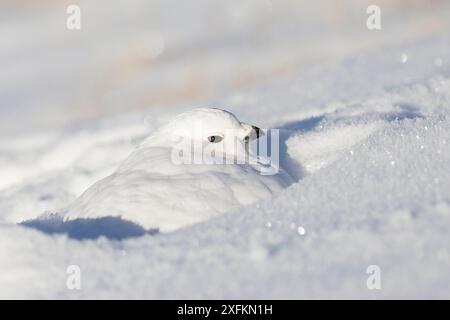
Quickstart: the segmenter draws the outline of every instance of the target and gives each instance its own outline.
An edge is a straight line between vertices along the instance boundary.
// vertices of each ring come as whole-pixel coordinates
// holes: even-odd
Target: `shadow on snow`
[[[79,240],[86,239],[96,239],[103,236],[109,239],[118,240],[146,235],[153,235],[159,232],[157,229],[153,229],[147,230],[135,223],[118,217],[113,217],[111,216],[92,219],[82,218],[68,221],[64,221],[62,217],[56,214],[52,214],[47,216],[25,221],[20,223],[21,225],[38,230],[47,234],[67,234],[68,237]]]

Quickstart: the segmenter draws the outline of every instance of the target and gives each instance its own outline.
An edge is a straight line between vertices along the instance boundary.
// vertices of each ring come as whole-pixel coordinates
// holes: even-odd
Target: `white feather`
[[[200,108],[181,114],[168,124],[159,129],[144,141],[124,162],[115,173],[97,182],[85,191],[70,207],[65,216],[66,220],[81,218],[95,218],[107,216],[117,216],[137,223],[148,229],[155,228],[165,232],[206,220],[212,217],[243,205],[270,197],[291,183],[290,177],[283,173],[271,176],[260,175],[258,163],[228,164],[177,164],[173,156],[181,152],[192,151],[191,157],[198,151],[191,149],[192,142],[214,151],[216,156],[225,156],[226,160],[252,159],[245,147],[245,137],[251,134],[252,126],[241,122],[231,113],[217,109]],[[207,140],[210,135],[217,135],[223,138],[219,143],[212,143]]]

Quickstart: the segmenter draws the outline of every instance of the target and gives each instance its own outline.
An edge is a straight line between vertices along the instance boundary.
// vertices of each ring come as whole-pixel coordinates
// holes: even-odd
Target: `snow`
[[[142,112],[128,112],[123,102],[133,95],[132,106],[145,87],[143,78],[136,77],[124,82],[124,95],[114,103],[116,112],[94,110],[100,113],[81,123],[73,108],[43,104],[41,123],[31,116],[23,119],[24,129],[11,128],[12,119],[4,119],[0,144],[0,298],[195,298],[365,298],[450,298],[450,193],[450,54],[448,4],[442,4],[438,14],[426,13],[413,15],[417,30],[405,18],[387,22],[382,28],[395,31],[368,42],[368,31],[359,30],[341,37],[342,43],[313,64],[303,55],[303,63],[291,64],[287,73],[272,73],[263,81],[247,86],[229,86],[227,68],[242,68],[247,56],[256,53],[259,45],[247,47],[212,40],[215,31],[232,43],[242,27],[251,36],[266,17],[265,6],[250,20],[250,10],[227,16],[239,26],[207,31],[200,23],[189,28],[206,50],[198,56],[223,67],[211,71],[220,90],[167,107],[155,104]],[[190,109],[195,100],[205,106],[222,108],[234,113],[240,120],[266,128],[280,128],[282,165],[297,181],[274,196],[232,210],[202,222],[167,233],[145,230],[138,224],[115,217],[97,217],[84,220],[64,221],[59,214],[92,184],[114,172],[126,158],[149,134],[181,112]],[[11,105],[20,104],[20,109],[38,111],[35,105],[47,100],[62,101],[61,95],[39,87],[30,77],[24,84],[28,96],[12,95],[18,78],[1,77],[2,89],[0,96]],[[274,47],[256,58],[251,65],[257,70],[271,69],[287,49],[300,54],[301,44],[290,44],[287,36],[270,38]],[[173,39],[184,39],[182,22],[165,27],[164,44],[155,35],[159,56],[164,59]],[[81,271],[81,290],[69,290],[66,285],[69,265],[78,265]],[[381,290],[369,290],[366,285],[368,266],[379,266],[381,273]],[[172,56],[173,63],[168,62],[147,80],[170,77],[181,62]],[[187,20],[195,21],[199,11],[187,7]],[[8,67],[13,60],[0,51],[1,66]],[[278,25],[283,31],[290,30],[292,20],[288,19]],[[88,91],[89,83],[84,83],[70,95]],[[327,28],[311,37],[322,40],[329,32]],[[66,80],[70,67],[53,76]],[[81,68],[74,78],[82,79],[90,72]],[[124,28],[118,36],[125,39],[134,31]],[[173,12],[162,21],[182,19]],[[361,17],[354,17],[347,27],[350,31]],[[273,4],[274,16],[281,21],[279,9]],[[355,45],[344,48],[353,34]],[[57,124],[57,119],[71,122],[67,125]],[[51,36],[44,41],[59,45]],[[1,112],[11,109],[2,102]],[[14,33],[23,36],[18,26]],[[304,21],[305,25],[314,25],[313,21]],[[146,16],[134,12],[136,18]],[[57,113],[43,112],[58,109]]]

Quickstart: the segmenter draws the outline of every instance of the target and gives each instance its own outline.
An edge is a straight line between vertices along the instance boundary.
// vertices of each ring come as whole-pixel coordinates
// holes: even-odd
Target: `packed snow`
[[[400,27],[406,21],[386,22],[397,32],[377,39],[372,46],[354,47],[323,55],[337,59],[289,65],[289,73],[272,73],[261,81],[248,86],[230,88],[167,107],[156,104],[140,112],[127,112],[126,106],[118,106],[115,113],[102,113],[81,121],[71,108],[61,109],[74,122],[56,126],[59,113],[43,120],[44,126],[30,115],[29,128],[10,128],[6,120],[0,142],[0,298],[146,298],[150,299],[183,298],[291,298],[450,298],[450,34],[448,5],[443,3],[438,15],[424,13],[416,22],[438,21],[419,35],[405,37],[406,31]],[[249,204],[239,203],[201,220],[161,232],[142,222],[140,217],[119,217],[98,212],[76,219],[65,220],[63,213],[95,182],[118,173],[129,155],[140,151],[147,138],[184,111],[193,109],[192,102],[204,107],[213,107],[231,111],[240,121],[268,129],[275,128],[280,132],[280,166],[295,180]],[[39,89],[39,80],[27,85],[34,90],[21,100],[14,86],[18,78],[2,79],[2,90],[0,94],[3,114],[15,102],[36,112],[34,104],[52,98],[56,104],[62,103],[61,96]],[[235,50],[225,42],[236,40],[237,29],[230,34],[216,29],[224,41],[211,42],[209,31],[197,32],[206,50],[231,50],[216,60],[226,66],[216,73],[220,88],[228,65],[239,69],[243,64],[241,48]],[[298,55],[302,46],[277,38],[275,48],[256,57],[253,67],[266,61],[272,68],[280,53],[292,48]],[[272,9],[262,6],[255,20],[235,18],[250,35],[258,34],[259,17],[273,14],[278,20],[275,3]],[[68,266],[80,266],[82,288],[73,291],[67,286]],[[367,286],[368,266],[379,266],[382,287],[371,291]],[[124,98],[132,95],[132,87],[138,92],[151,84],[138,77],[126,82]],[[169,76],[180,64],[175,56],[170,67],[158,69],[155,77]],[[358,30],[355,39],[369,37],[367,31]],[[201,184],[202,172],[189,176]],[[83,84],[70,94],[85,90],[88,83]],[[80,80],[87,70],[80,70],[75,76]],[[190,196],[180,196],[188,208]],[[259,52],[256,44],[246,54]],[[54,77],[64,79],[67,69]],[[126,37],[131,31],[123,30],[119,37]],[[167,34],[180,37],[178,29]],[[250,192],[242,181],[242,192]],[[46,108],[58,110],[51,102]],[[9,65],[2,57],[0,66]],[[39,92],[34,102],[32,92]],[[186,209],[186,216],[195,213]],[[201,25],[190,28],[203,30]],[[173,22],[178,18],[166,17]]]

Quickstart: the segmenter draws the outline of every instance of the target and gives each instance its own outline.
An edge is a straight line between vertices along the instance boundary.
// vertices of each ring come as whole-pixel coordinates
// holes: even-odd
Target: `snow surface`
[[[235,210],[201,223],[165,234],[147,230],[131,222],[115,218],[105,218],[65,223],[56,213],[67,206],[91,184],[113,172],[141,140],[160,125],[188,107],[152,108],[147,111],[145,124],[140,115],[127,112],[93,121],[89,125],[43,130],[34,133],[0,139],[0,298],[368,298],[450,298],[450,34],[441,30],[397,45],[388,45],[362,53],[356,50],[338,62],[320,63],[307,68],[293,67],[292,74],[275,76],[250,88],[232,89],[229,93],[216,94],[206,99],[205,105],[228,109],[241,120],[267,128],[279,128],[281,132],[283,165],[298,181],[274,197]],[[82,273],[82,290],[67,290],[67,270],[69,265],[79,265]],[[368,290],[366,268],[375,264],[381,268],[381,290]]]

